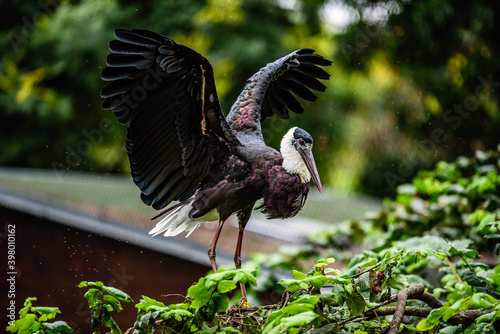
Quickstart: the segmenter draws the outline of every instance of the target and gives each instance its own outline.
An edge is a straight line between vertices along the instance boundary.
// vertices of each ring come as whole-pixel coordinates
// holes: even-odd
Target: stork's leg
[[[247,209],[238,213],[239,224],[238,238],[234,257],[234,261],[236,269],[241,269],[241,255],[242,241],[245,227],[251,215],[252,206]],[[244,284],[240,283],[240,288],[242,295],[241,305],[245,307],[250,307],[247,300],[246,289]]]
[[[223,221],[219,219],[216,231],[212,242],[209,247],[208,254],[212,267],[214,273],[217,272],[216,255],[216,247],[221,231],[223,225]]]
[[[244,230],[244,226],[239,225],[239,228],[237,244],[235,253],[234,258],[236,269],[240,269],[241,267],[241,253],[242,241]],[[248,302],[247,300],[246,289],[244,284],[240,282],[240,288],[242,296],[242,298],[241,303],[247,307]]]

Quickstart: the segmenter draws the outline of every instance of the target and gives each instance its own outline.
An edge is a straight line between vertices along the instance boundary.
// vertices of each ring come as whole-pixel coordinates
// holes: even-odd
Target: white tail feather
[[[195,220],[189,217],[189,213],[192,208],[192,203],[188,203],[183,205],[176,208],[170,212],[160,221],[157,224],[149,233],[150,235],[155,236],[163,233],[165,237],[175,236],[183,232],[188,232],[186,236],[187,237],[204,221]]]

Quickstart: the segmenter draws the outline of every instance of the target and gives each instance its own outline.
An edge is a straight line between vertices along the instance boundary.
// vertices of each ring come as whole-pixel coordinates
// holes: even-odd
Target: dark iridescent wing
[[[312,49],[305,48],[296,51],[264,67],[250,78],[238,99],[232,107],[227,119],[232,128],[238,132],[252,132],[261,135],[260,123],[267,118],[275,114],[281,118],[286,119],[290,117],[289,111],[301,114],[305,110],[297,99],[299,97],[308,101],[315,101],[317,96],[310,90],[325,91],[326,86],[319,81],[329,79],[330,75],[321,67],[331,65],[332,62],[315,53]]]
[[[113,110],[120,123],[127,123],[127,142],[126,146],[131,166],[133,180],[142,191],[141,200],[157,209],[161,209],[174,200],[186,200],[198,189],[200,183],[208,174],[214,159],[214,153],[222,147],[226,149],[237,142],[221,111],[215,87],[212,67],[206,58],[188,47],[179,44],[164,36],[146,30],[115,30],[116,40],[110,41],[110,49],[113,53],[107,57],[107,67],[102,71],[102,79],[110,82],[102,89],[101,96],[106,98],[102,108]]]

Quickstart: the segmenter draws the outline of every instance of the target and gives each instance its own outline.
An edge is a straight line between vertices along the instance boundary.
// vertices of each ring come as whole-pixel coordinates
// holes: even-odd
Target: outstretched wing
[[[296,113],[302,113],[304,109],[296,97],[309,101],[315,101],[317,96],[310,90],[325,91],[326,86],[317,79],[327,80],[331,76],[320,67],[331,65],[331,61],[324,58],[311,49],[304,48],[296,51],[272,63],[261,69],[250,78],[239,97],[233,106],[227,118],[228,122],[234,131],[256,134],[262,139],[261,122],[274,114],[283,119],[288,119],[290,110]]]
[[[107,66],[102,73],[102,79],[110,82],[102,89],[101,96],[106,98],[102,108],[113,110],[120,123],[128,123],[126,145],[134,182],[142,191],[141,200],[157,209],[161,209],[174,200],[185,200],[195,192],[201,182],[208,174],[217,151],[238,144],[221,111],[214,82],[212,67],[206,58],[188,47],[179,44],[164,36],[146,30],[115,30],[116,40],[110,41],[110,49],[113,53],[107,57]]]

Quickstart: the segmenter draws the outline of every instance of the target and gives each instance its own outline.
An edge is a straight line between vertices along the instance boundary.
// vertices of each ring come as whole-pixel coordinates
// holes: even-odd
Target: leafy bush
[[[486,152],[478,151],[473,158],[460,157],[453,163],[439,162],[432,171],[420,171],[413,180],[412,184],[399,186],[396,201],[387,201],[386,208],[373,218],[370,223],[387,233],[380,247],[387,247],[391,242],[404,240],[411,236],[432,235],[439,235],[451,240],[465,238],[473,240],[475,248],[480,251],[493,250],[498,256],[499,252],[498,246],[500,223],[500,145],[499,150]]]
[[[6,330],[12,333],[26,334],[31,333],[59,334],[62,333],[72,333],[73,331],[66,322],[60,321],[48,322],[48,320],[54,319],[57,314],[61,313],[57,307],[33,306],[33,302],[38,299],[34,297],[28,297],[24,303],[24,307],[19,312],[19,317],[12,325],[7,326]]]
[[[302,253],[317,254],[341,248],[347,244],[356,244],[365,243],[372,249],[381,250],[415,236],[439,236],[447,240],[468,239],[472,243],[471,247],[480,252],[493,253],[488,256],[499,256],[500,224],[500,144],[497,150],[485,152],[477,151],[474,158],[460,157],[455,162],[438,162],[432,171],[420,171],[410,184],[404,184],[398,187],[395,200],[385,199],[384,209],[379,212],[371,214],[365,221],[349,221],[350,230],[342,232],[337,226],[310,236],[310,248],[301,250]]]
[[[410,185],[400,186],[395,201],[386,200],[385,208],[365,221],[351,222],[347,231],[335,227],[311,237],[310,244],[305,247],[269,255],[257,254],[240,270],[221,270],[207,275],[190,287],[183,303],[167,305],[145,295],[136,306],[138,315],[134,325],[126,333],[315,333],[397,333],[403,329],[407,332],[462,333],[494,333],[500,329],[500,267],[498,263],[500,231],[500,175],[500,155],[498,151],[478,152],[474,158],[460,158],[452,163],[439,162],[433,171],[421,171]],[[81,282],[80,286],[90,288],[86,295],[92,312],[93,328],[109,327],[112,333],[122,333],[109,314],[121,311],[120,301],[132,301],[124,292],[98,283]],[[55,317],[55,311],[45,316],[45,308],[33,308],[28,299],[18,321],[8,328],[11,332],[32,333],[43,327],[46,333],[59,333],[44,321]],[[256,287],[248,295],[256,297],[255,291],[272,289],[282,294],[279,303],[244,308],[230,302],[230,296],[236,297],[239,284],[248,284]],[[373,245],[360,253],[346,247],[356,242]],[[284,272],[292,272],[291,278],[277,279]]]
[[[126,293],[113,287],[106,286],[101,282],[92,282],[82,281],[78,286],[81,288],[89,288],[84,297],[88,299],[89,308],[91,312],[91,328],[98,328],[100,333],[103,326],[110,329],[112,334],[121,334],[122,332],[111,316],[111,312],[115,312],[119,313],[123,310],[120,301],[130,302],[134,301]]]

